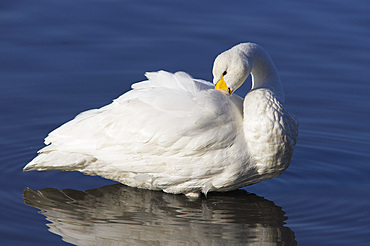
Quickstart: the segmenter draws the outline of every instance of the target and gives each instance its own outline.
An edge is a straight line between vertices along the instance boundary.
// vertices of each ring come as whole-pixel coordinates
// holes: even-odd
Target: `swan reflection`
[[[210,193],[207,198],[202,197],[196,200],[189,200],[186,196],[166,194],[162,192],[143,190],[118,184],[101,187],[97,189],[82,191],[67,189],[54,189],[50,188],[39,190],[25,189],[23,195],[25,204],[38,208],[50,223],[47,224],[51,232],[60,235],[64,241],[77,245],[228,245],[232,244],[265,245],[296,245],[294,234],[289,228],[284,226],[285,217],[283,210],[272,202],[243,190],[225,193]]]

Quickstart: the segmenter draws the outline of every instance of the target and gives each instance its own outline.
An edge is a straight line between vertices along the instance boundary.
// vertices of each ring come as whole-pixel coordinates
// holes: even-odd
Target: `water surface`
[[[82,244],[90,240],[129,243],[142,238],[134,243],[151,244],[155,233],[163,245],[177,243],[222,244],[226,242],[269,242],[273,244],[324,245],[367,245],[370,240],[370,168],[369,164],[370,116],[370,75],[370,4],[366,1],[261,1],[257,2],[193,1],[180,2],[164,1],[70,1],[37,1],[3,1],[0,5],[0,119],[0,193],[0,243],[6,245],[45,245]],[[84,110],[103,106],[131,88],[131,83],[143,80],[145,72],[162,69],[173,72],[181,70],[190,73],[193,77],[212,80],[211,72],[213,60],[219,53],[238,43],[252,41],[261,44],[271,55],[282,77],[288,106],[300,120],[300,134],[291,165],[281,176],[243,189],[238,193],[218,194],[192,202],[181,197],[155,192],[133,190],[108,180],[72,172],[22,172],[23,166],[34,157],[43,144],[43,138],[52,130]],[[249,81],[236,92],[243,97],[251,87]],[[131,232],[132,237],[123,237]]]
[[[195,200],[189,200],[186,196],[168,194],[161,192],[142,190],[128,187],[120,184],[116,184],[86,191],[79,191],[67,189],[62,190],[49,188],[36,191],[31,189],[25,190],[23,195],[26,204],[40,209],[48,222],[49,231],[61,236],[64,241],[78,245],[115,245],[119,244],[130,245],[180,245],[186,243],[197,245],[242,245],[246,244],[273,243],[288,245],[296,245],[293,232],[283,224],[286,219],[283,211],[272,202],[242,190],[226,193],[210,193],[207,198],[203,197]]]

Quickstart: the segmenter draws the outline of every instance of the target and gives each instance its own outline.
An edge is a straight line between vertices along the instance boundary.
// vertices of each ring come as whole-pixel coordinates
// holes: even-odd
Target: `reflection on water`
[[[26,204],[40,209],[50,223],[47,224],[50,231],[61,236],[64,241],[78,245],[115,245],[119,244],[130,245],[209,245],[242,244],[259,245],[263,244],[274,245],[296,245],[294,234],[290,229],[284,226],[284,222],[287,218],[281,208],[270,201],[242,190],[226,193],[210,193],[207,198],[202,198],[192,201],[184,196],[167,194],[162,192],[143,190],[118,184],[85,191],[80,191],[68,189],[54,189],[50,188],[39,190],[25,189],[23,196]]]

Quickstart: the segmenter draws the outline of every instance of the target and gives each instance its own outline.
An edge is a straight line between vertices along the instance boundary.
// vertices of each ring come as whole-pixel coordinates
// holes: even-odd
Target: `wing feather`
[[[44,143],[49,145],[39,151],[42,156],[49,155],[49,158],[39,158],[33,162],[37,170],[37,164],[44,165],[57,165],[58,159],[51,156],[60,157],[52,152],[58,152],[67,154],[78,153],[75,160],[70,160],[69,165],[77,165],[81,169],[81,163],[86,166],[91,165],[107,165],[111,168],[132,173],[147,173],[151,178],[154,174],[169,175],[181,181],[179,176],[189,180],[197,176],[220,172],[223,163],[214,163],[221,153],[217,151],[229,148],[239,132],[242,116],[242,99],[237,96],[229,96],[213,89],[213,84],[200,80],[195,80],[185,73],[179,72],[174,74],[162,71],[154,73],[147,73],[147,81],[140,82],[132,85],[132,90],[124,94],[105,107],[91,110],[81,113],[73,120],[66,123],[49,134]],[[202,167],[197,166],[197,158],[204,158],[203,163],[209,163],[202,172]],[[82,162],[83,156],[92,161]]]

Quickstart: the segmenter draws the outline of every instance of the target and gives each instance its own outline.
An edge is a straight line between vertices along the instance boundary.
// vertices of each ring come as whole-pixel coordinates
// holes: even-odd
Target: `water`
[[[266,242],[281,242],[290,245],[296,244],[292,230],[284,226],[285,217],[281,207],[276,206],[273,202],[242,190],[222,194],[210,194],[207,198],[203,197],[194,201],[190,200],[184,196],[171,195],[161,192],[156,192],[132,188],[117,184],[86,191],[47,189],[36,191],[29,189],[24,192],[25,203],[31,206],[39,208],[48,221],[49,231],[63,236],[63,240],[78,245],[113,245],[118,242],[127,245],[177,245],[187,243],[198,245],[229,244],[239,244]]]
[[[258,2],[190,1],[183,2],[161,1],[79,1],[3,1],[0,5],[0,150],[1,177],[0,182],[0,245],[50,245],[119,243],[152,245],[195,244],[260,244],[267,242],[278,245],[367,245],[370,240],[370,167],[369,163],[370,117],[370,86],[369,82],[370,48],[370,4],[366,1],[262,1]],[[173,72],[183,69],[194,77],[210,80],[213,60],[217,54],[240,42],[251,41],[261,44],[270,53],[280,72],[284,86],[287,105],[297,116],[300,122],[300,134],[291,165],[280,177],[247,187],[237,193],[217,194],[191,202],[183,197],[128,188],[108,180],[71,172],[22,172],[23,167],[43,145],[43,138],[52,130],[84,110],[103,106],[129,89],[131,83],[143,80],[145,72],[163,69]],[[251,85],[247,83],[236,94],[245,95]]]

